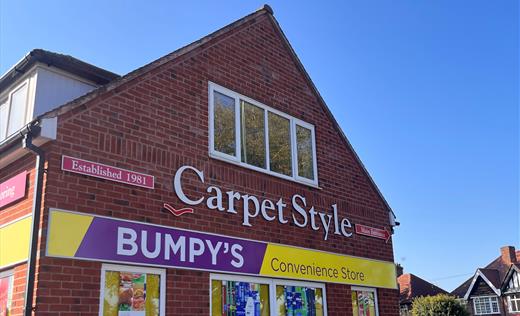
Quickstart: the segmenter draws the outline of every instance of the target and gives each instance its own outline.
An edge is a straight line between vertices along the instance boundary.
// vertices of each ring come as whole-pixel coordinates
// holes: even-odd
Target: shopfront
[[[275,316],[351,315],[360,316],[398,316],[398,295],[391,234],[395,225],[395,217],[310,80],[268,7],[264,8],[204,38],[38,118],[55,120],[55,138],[40,147],[45,154],[40,216],[36,219],[38,229],[31,235],[38,175],[33,156],[23,155],[5,165],[0,176],[0,189],[9,200],[0,207],[0,315],[22,315],[27,286],[34,282],[34,298],[31,307],[37,315],[160,316],[164,315]],[[36,251],[33,282],[27,276],[31,252]],[[15,181],[20,189],[16,196],[8,192]],[[31,248],[30,235],[37,238],[36,248]]]

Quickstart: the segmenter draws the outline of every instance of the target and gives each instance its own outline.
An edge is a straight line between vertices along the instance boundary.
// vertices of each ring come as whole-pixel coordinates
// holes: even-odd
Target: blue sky
[[[402,223],[394,237],[396,260],[404,265],[405,269],[450,290],[463,281],[477,268],[496,258],[502,245],[513,245],[520,249],[519,191],[519,6],[517,1],[412,1],[349,1],[332,2],[270,1],[276,17],[307,70],[367,168]],[[262,1],[120,1],[23,1],[5,0],[0,2],[0,72],[3,73],[33,48],[42,48],[71,55],[120,74],[124,74],[197,39],[259,8]]]

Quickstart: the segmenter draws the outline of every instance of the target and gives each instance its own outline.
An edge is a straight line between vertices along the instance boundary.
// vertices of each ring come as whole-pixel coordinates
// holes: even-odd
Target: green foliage
[[[469,314],[464,305],[461,303],[454,297],[444,294],[439,294],[434,296],[420,297],[416,298],[413,302],[412,315],[415,316],[468,316]]]

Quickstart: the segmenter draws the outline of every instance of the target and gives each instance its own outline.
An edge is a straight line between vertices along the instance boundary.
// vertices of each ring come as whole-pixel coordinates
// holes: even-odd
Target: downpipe
[[[36,261],[38,246],[39,229],[42,203],[42,198],[43,178],[45,171],[45,152],[40,148],[32,143],[33,139],[33,135],[38,135],[41,127],[32,125],[26,130],[22,142],[22,147],[36,155],[36,159],[33,202],[32,211],[32,222],[30,235],[29,256],[26,276],[26,280],[24,316],[31,316],[36,307],[33,307],[34,287],[35,279]]]

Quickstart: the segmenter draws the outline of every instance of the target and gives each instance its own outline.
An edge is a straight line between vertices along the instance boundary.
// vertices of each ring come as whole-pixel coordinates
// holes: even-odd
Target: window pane
[[[2,102],[0,102],[0,141],[1,141],[6,138],[7,125],[8,119],[8,108],[6,100]]]
[[[10,115],[9,120],[7,136],[11,135],[20,129],[25,123],[26,104],[27,92],[27,85],[25,85],[11,95],[11,100]]]
[[[8,276],[0,278],[0,315],[10,315],[11,313],[13,285],[14,278],[12,274]]]
[[[215,91],[214,94],[214,148],[215,150],[229,155],[236,156],[235,132],[235,100],[232,98]]]
[[[265,121],[264,110],[261,108],[253,105],[244,101],[241,101],[241,117],[240,115],[241,123],[241,161],[257,167],[266,168],[265,160],[266,156],[265,149]]]
[[[376,315],[376,307],[375,296],[373,292],[369,291],[360,291],[352,290],[352,297],[353,315]]]
[[[211,310],[211,316],[233,315],[269,316],[270,307],[269,304],[269,286],[266,284],[261,284],[246,282],[227,281],[217,280],[212,280],[212,288],[211,293],[212,297]]]
[[[297,286],[287,286],[278,285],[276,288],[276,300],[278,315],[282,316],[305,315],[310,315],[323,316],[323,302],[322,289],[318,288],[303,287]]]
[[[292,161],[291,148],[290,125],[290,121],[282,116],[269,112],[268,115],[269,141],[269,147],[270,169],[272,171],[290,176],[292,175]]]
[[[311,130],[300,126],[296,125],[297,152],[298,168],[298,175],[314,181],[313,149],[312,144],[312,134]]]
[[[115,271],[105,271],[105,278],[104,291],[103,316],[111,316],[138,314],[145,316],[159,316],[160,303],[160,276],[153,274]]]

